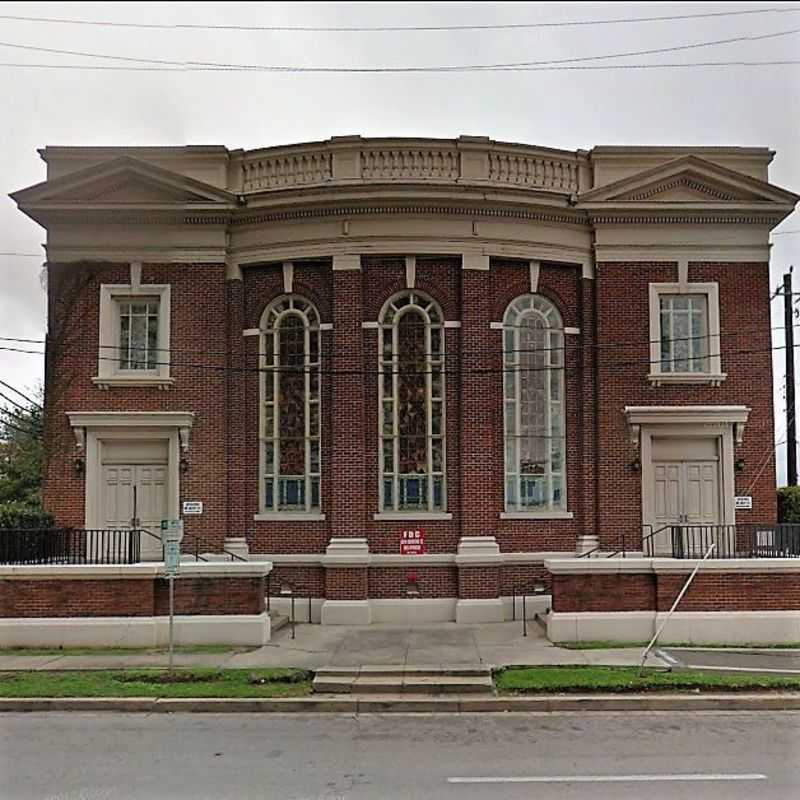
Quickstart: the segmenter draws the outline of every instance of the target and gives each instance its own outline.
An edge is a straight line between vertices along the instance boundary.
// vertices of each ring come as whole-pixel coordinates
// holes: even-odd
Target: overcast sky
[[[800,66],[700,67],[687,69],[421,74],[331,74],[101,72],[0,67],[0,108],[2,112],[0,163],[0,252],[40,254],[45,232],[19,212],[6,194],[45,179],[45,167],[35,150],[46,145],[156,145],[213,144],[249,148],[327,138],[334,135],[458,137],[461,133],[568,149],[610,144],[767,146],[778,151],[770,170],[771,182],[800,193]],[[629,24],[490,31],[332,33],[130,29],[0,20],[0,42],[152,59],[304,66],[423,66],[528,61],[619,53],[800,29],[800,12],[779,13]],[[477,25],[624,18],[795,6],[775,3],[335,3],[0,3],[0,15],[169,24],[328,26]],[[0,336],[41,339],[45,329],[45,298],[40,283],[41,258],[0,255]],[[610,64],[800,59],[800,33],[782,37],[615,60]],[[0,377],[17,386],[30,389],[42,379],[42,357],[0,351]],[[0,62],[35,64],[112,64],[83,57],[21,50],[0,45]],[[800,269],[800,234],[774,236],[772,259],[773,284],[792,262]],[[794,213],[776,231],[800,231],[800,214]],[[776,384],[784,375],[782,350],[775,353]],[[782,308],[773,303],[773,325],[782,324]],[[776,409],[783,413],[782,391],[776,389]],[[784,439],[784,425],[778,417],[777,436]],[[774,345],[784,343],[777,331]]]

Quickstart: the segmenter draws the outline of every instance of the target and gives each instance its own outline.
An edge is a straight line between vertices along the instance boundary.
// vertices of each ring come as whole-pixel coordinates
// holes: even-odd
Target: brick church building
[[[61,525],[92,529],[159,528],[161,520],[184,517],[186,553],[234,554],[273,562],[272,581],[307,595],[322,622],[500,620],[509,615],[509,596],[542,580],[544,560],[591,549],[637,551],[648,533],[673,522],[715,525],[776,520],[768,232],[791,212],[799,197],[767,181],[772,152],[763,148],[607,147],[566,151],[463,136],[455,140],[346,138],[248,151],[220,147],[47,147],[41,151],[48,179],[12,195],[21,210],[47,230],[48,332],[46,351],[46,505]],[[159,541],[146,536],[144,558],[159,559]],[[738,496],[752,497],[752,509],[736,509]]]

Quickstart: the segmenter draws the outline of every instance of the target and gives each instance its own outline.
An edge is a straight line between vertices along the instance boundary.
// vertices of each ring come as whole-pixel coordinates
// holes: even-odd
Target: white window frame
[[[278,296],[267,306],[262,315],[259,329],[259,512],[253,516],[255,521],[284,520],[325,520],[325,515],[321,512],[323,487],[322,472],[322,378],[321,371],[322,349],[322,328],[318,309],[308,298],[294,293]],[[280,476],[277,469],[280,443],[280,415],[277,403],[279,392],[280,371],[270,367],[278,362],[280,350],[279,328],[282,319],[288,315],[294,315],[302,318],[304,326],[304,362],[305,366],[304,407],[305,428],[304,437],[304,481],[305,509],[279,509]],[[266,466],[266,445],[274,443],[273,470],[268,477],[273,483],[273,505],[269,508],[265,503],[268,476]],[[319,472],[312,473],[310,469],[311,441],[317,439],[319,451]],[[313,330],[318,335],[318,359],[316,365],[310,368],[310,337]],[[311,434],[309,425],[311,404],[316,402],[319,430],[317,438]],[[319,482],[319,507],[312,506],[312,480],[316,477]],[[315,401],[311,396],[310,377],[313,368],[317,370],[317,392]],[[273,431],[267,431],[266,409],[270,403],[273,407]],[[267,335],[272,336],[272,351],[270,360],[267,359],[266,340]],[[266,381],[272,381],[272,400],[266,400]],[[304,303],[306,307],[305,311],[295,308],[296,301]],[[308,311],[313,311],[314,319],[309,322]],[[269,322],[271,314],[276,314],[274,321]]]
[[[728,377],[722,371],[720,349],[720,316],[718,283],[653,283],[649,284],[649,317],[650,359],[648,379],[654,386],[667,385],[701,385],[705,384],[715,386],[720,384]],[[707,349],[708,369],[702,372],[662,372],[661,351],[661,295],[705,295],[707,312]]]
[[[169,284],[142,284],[135,286],[128,284],[101,284],[100,291],[98,353],[98,371],[92,381],[103,389],[118,386],[156,386],[167,389],[174,381],[170,375],[171,354],[170,348],[171,293]],[[119,365],[122,349],[120,325],[120,303],[129,301],[134,302],[146,298],[157,298],[159,307],[157,348],[158,355],[155,369],[121,369]]]
[[[375,520],[419,520],[452,519],[452,514],[447,512],[446,404],[445,347],[445,320],[440,306],[428,295],[415,289],[409,289],[393,295],[384,305],[378,318],[378,451],[379,457],[378,504],[379,512],[373,515]],[[411,310],[421,314],[425,321],[426,382],[426,459],[427,501],[426,508],[414,509],[398,509],[400,495],[398,394],[399,322]],[[432,369],[441,369],[441,435],[434,435],[432,429]],[[392,427],[393,469],[389,472],[384,468],[384,400],[392,400]],[[433,438],[442,438],[442,471],[433,471]],[[393,502],[391,507],[384,506],[384,480],[390,473],[393,481]],[[442,508],[434,508],[434,478],[440,475],[442,480]],[[431,347],[431,328],[440,329],[440,348],[437,359],[433,359]],[[386,397],[384,390],[384,372],[387,367],[392,371],[392,398]],[[392,336],[391,355],[387,359],[383,353],[384,337],[388,334]],[[432,307],[437,311],[439,322],[432,322],[429,311]],[[390,324],[384,321],[389,310],[394,310],[394,315]],[[409,302],[401,306],[397,306],[397,301],[408,296]]]
[[[503,459],[504,463],[503,482],[504,512],[500,514],[500,519],[571,519],[574,515],[568,511],[567,482],[567,419],[565,367],[565,330],[560,312],[550,300],[539,294],[531,293],[516,297],[509,304],[504,314],[502,326],[503,370]],[[547,395],[545,406],[548,433],[552,433],[551,418],[554,402],[561,403],[561,468],[560,473],[562,484],[560,504],[527,510],[518,504],[510,507],[508,493],[508,480],[516,481],[516,497],[521,497],[520,451],[517,445],[514,450],[514,464],[508,464],[508,440],[510,436],[519,437],[522,425],[521,414],[520,384],[518,374],[514,376],[512,397],[508,391],[508,370],[510,365],[518,373],[522,371],[516,354],[520,352],[520,329],[518,319],[527,314],[538,314],[546,322],[549,340],[555,338],[556,346],[561,348],[560,366],[548,371]],[[552,448],[548,447],[548,470],[545,474],[550,487],[548,494],[552,500]],[[552,400],[552,383],[554,376],[560,383],[560,401]],[[509,434],[509,414],[514,413],[514,434]],[[513,311],[518,315],[516,324],[510,325],[509,318]],[[509,349],[506,344],[512,339],[513,348]]]

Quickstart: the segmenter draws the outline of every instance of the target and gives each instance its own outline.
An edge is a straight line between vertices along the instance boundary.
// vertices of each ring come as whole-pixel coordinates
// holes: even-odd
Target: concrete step
[[[419,696],[449,694],[491,694],[494,690],[491,672],[486,668],[432,668],[428,667],[412,668],[397,668],[383,667],[370,670],[363,668],[324,668],[317,671],[313,683],[314,691],[318,693],[349,694],[399,694]]]
[[[284,627],[289,623],[289,617],[278,612],[270,610],[269,615],[271,627],[271,634],[275,633]]]
[[[319,676],[325,676],[340,677],[345,676],[356,677],[395,676],[399,675],[418,676],[491,676],[491,668],[483,665],[406,665],[402,666],[384,665],[366,665],[350,667],[343,667],[331,666],[319,668],[315,673]]]

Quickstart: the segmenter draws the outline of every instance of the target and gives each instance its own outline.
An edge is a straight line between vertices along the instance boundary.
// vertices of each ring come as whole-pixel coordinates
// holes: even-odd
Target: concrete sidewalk
[[[541,628],[534,622],[528,623],[528,637],[523,637],[521,621],[480,625],[460,625],[453,623],[437,623],[414,625],[327,626],[298,624],[292,640],[290,627],[281,628],[268,645],[247,651],[215,653],[179,653],[175,655],[175,665],[181,667],[223,667],[227,668],[288,667],[315,669],[326,666],[347,667],[366,665],[423,666],[591,665],[630,666],[639,664],[641,648],[598,650],[572,650],[554,646],[544,636]],[[167,666],[167,653],[144,653],[72,655],[41,655],[3,654],[0,650],[0,670],[64,670],[158,667]],[[663,662],[651,656],[647,665],[664,666]]]

